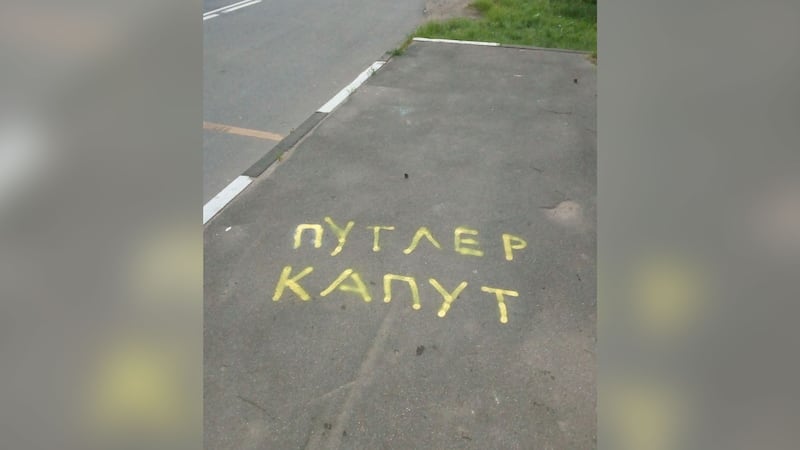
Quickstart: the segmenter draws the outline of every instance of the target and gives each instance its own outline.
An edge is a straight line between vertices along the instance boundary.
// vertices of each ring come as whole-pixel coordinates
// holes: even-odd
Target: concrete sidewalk
[[[526,49],[414,42],[407,51],[384,66],[314,130],[272,170],[268,170],[206,226],[205,234],[205,448],[222,449],[294,449],[298,448],[407,449],[589,449],[595,447],[595,321],[596,71],[584,54]]]

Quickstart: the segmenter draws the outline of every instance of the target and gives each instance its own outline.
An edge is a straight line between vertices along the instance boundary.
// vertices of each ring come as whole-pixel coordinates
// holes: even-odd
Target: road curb
[[[292,149],[304,137],[309,133],[331,113],[340,105],[378,70],[389,61],[387,60],[377,60],[366,69],[359,74],[353,81],[342,89],[302,123],[299,127],[295,129],[241,175],[255,178],[259,176],[276,161],[277,161],[282,154]]]
[[[495,42],[469,41],[419,37],[415,37],[411,40],[414,42],[419,42],[440,43],[479,46],[532,50],[578,54],[584,54],[589,55],[593,52],[567,49],[549,48],[510,44],[503,44]]]
[[[343,103],[364,83],[382,67],[392,59],[392,52],[386,52],[377,60],[361,73],[349,84],[342,89],[316,111],[309,116],[300,126],[279,142],[218,194],[204,205],[203,220],[204,225],[210,221],[252,183],[254,179],[260,176],[284,154],[292,149],[306,136],[311,132],[331,113]],[[592,54],[584,51],[501,44],[492,42],[462,41],[413,37],[412,42],[424,42],[506,48],[580,54]]]
[[[259,176],[276,161],[284,153],[292,148],[307,134],[323,120],[329,114],[317,111],[310,116],[297,128],[290,132],[290,134],[280,141],[262,157],[248,168],[242,175],[254,178]]]
[[[285,153],[292,149],[307,135],[315,128],[332,112],[339,106],[376,72],[389,61],[385,55],[380,59],[376,61],[358,75],[353,81],[338,92],[322,106],[308,117],[299,127],[293,130],[239,176],[235,179],[219,193],[205,204],[203,210],[203,224],[205,225],[215,217],[232,201],[251,184],[253,180],[262,174],[277,161]]]

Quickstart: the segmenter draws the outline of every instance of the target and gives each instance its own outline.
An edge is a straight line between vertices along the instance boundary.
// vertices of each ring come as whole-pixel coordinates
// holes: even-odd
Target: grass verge
[[[460,18],[426,23],[417,29],[413,36],[431,38],[496,42],[503,44],[525,45],[541,47],[592,51],[596,58],[597,41],[596,0],[476,0],[470,5],[481,13],[481,19]]]

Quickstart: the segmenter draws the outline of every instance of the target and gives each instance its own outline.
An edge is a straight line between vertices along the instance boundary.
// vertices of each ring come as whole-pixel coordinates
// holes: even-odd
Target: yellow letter
[[[390,274],[385,274],[384,279],[384,291],[385,293],[384,302],[387,303],[391,301],[391,281],[394,280],[407,282],[411,291],[413,304],[412,305],[412,309],[419,310],[421,307],[419,297],[418,288],[414,278],[412,277],[402,276]]]
[[[443,296],[444,301],[440,309],[437,314],[439,318],[444,318],[451,305],[455,298],[459,296],[459,295],[467,285],[466,281],[462,282],[452,293],[448,293],[435,279],[431,278],[430,277],[429,281],[432,286]]]
[[[396,228],[393,226],[379,226],[369,226],[366,228],[371,228],[374,232],[373,251],[377,253],[380,249],[379,242],[379,234],[380,230],[386,230],[391,231]]]
[[[320,296],[324,297],[333,291],[337,286],[341,291],[348,292],[353,292],[361,295],[363,300],[366,302],[371,302],[371,297],[366,286],[363,282],[359,274],[351,269],[347,269],[341,273],[339,277],[332,282],[330,286],[320,293]],[[340,285],[348,276],[353,280],[354,284],[352,285]]]
[[[292,270],[292,266],[285,266],[282,272],[274,293],[273,301],[278,301],[281,297],[285,288],[287,287],[291,290],[304,301],[310,300],[310,295],[296,282],[313,271],[313,267],[308,267],[292,278],[289,277]]]
[[[520,250],[526,248],[527,244],[522,238],[508,234],[503,234],[502,236],[505,254],[505,259],[509,261],[513,260],[513,255],[512,250]]]
[[[354,224],[354,221],[349,221],[346,227],[343,229],[339,227],[334,223],[330,217],[325,217],[324,220],[331,228],[336,235],[338,239],[338,245],[331,254],[331,256],[335,256],[341,251],[346,240],[347,235],[351,230]]]
[[[434,239],[429,230],[425,227],[420,227],[415,234],[409,247],[402,252],[405,254],[410,254],[417,246],[421,238],[425,236],[436,248],[441,249],[440,244]]]
[[[462,244],[469,245],[478,245],[477,241],[471,238],[462,238],[461,234],[478,235],[478,231],[466,228],[467,227],[459,227],[455,229],[455,242],[454,247],[456,252],[464,255],[483,256],[483,251],[476,248],[466,248],[462,247]]]
[[[320,248],[322,241],[323,229],[321,225],[317,224],[301,224],[297,226],[294,237],[294,249],[299,248],[301,244],[301,240],[303,231],[308,230],[314,230],[314,248]]]
[[[506,306],[504,302],[504,295],[507,295],[515,297],[519,296],[518,292],[482,286],[481,290],[488,293],[494,293],[498,302],[499,311],[500,315],[500,322],[504,324],[508,322]]]

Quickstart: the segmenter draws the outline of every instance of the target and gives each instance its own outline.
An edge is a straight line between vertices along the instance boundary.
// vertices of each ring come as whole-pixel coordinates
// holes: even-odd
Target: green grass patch
[[[414,35],[420,37],[492,42],[553,48],[581,50],[595,52],[597,47],[596,0],[476,0],[470,5],[482,14],[480,19],[459,18],[426,23],[417,29]]]
[[[395,57],[403,55],[408,47],[411,43],[413,39],[413,35],[409,35],[403,43],[398,47],[389,51],[389,54],[393,57]]]

